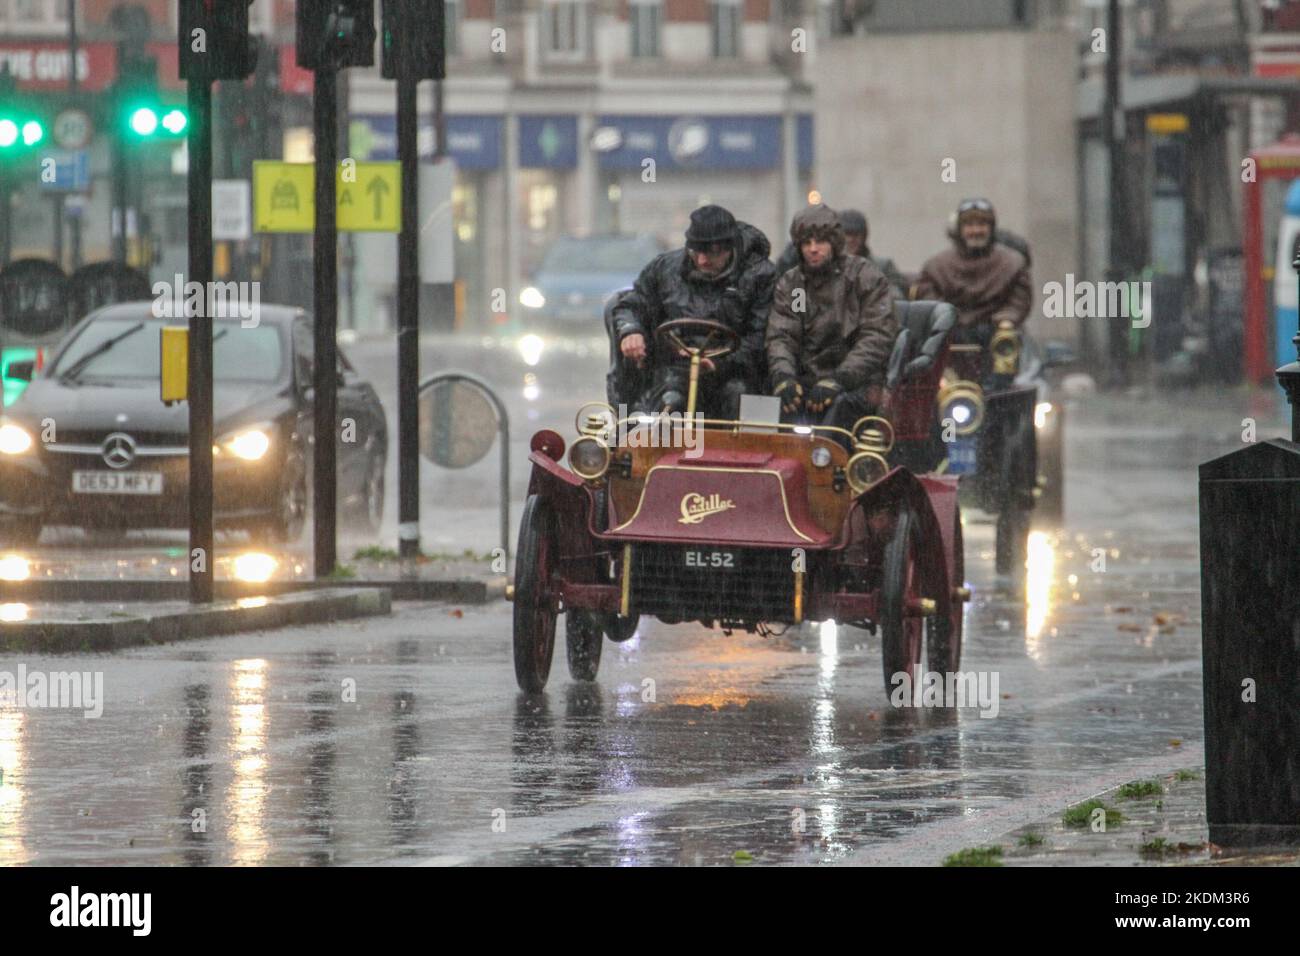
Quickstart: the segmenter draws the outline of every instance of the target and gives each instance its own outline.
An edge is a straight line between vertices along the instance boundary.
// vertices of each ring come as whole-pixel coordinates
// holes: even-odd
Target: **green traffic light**
[[[19,129],[17,124],[11,119],[5,118],[0,120],[0,148],[8,148],[13,146],[17,142],[19,134]]]
[[[153,110],[143,106],[132,113],[130,119],[130,126],[133,132],[141,136],[150,136],[156,131],[159,123],[158,116]]]
[[[22,137],[24,145],[30,146],[35,145],[43,140],[44,136],[44,128],[40,122],[35,120],[29,120],[23,124],[22,131]]]
[[[173,109],[164,115],[161,121],[163,128],[169,133],[173,135],[180,135],[186,128],[188,124],[188,119],[186,113],[179,109]]]

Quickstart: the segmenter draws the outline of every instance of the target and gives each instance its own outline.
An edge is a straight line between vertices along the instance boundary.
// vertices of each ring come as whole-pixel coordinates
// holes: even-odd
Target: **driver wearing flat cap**
[[[655,341],[655,331],[666,322],[684,318],[718,321],[740,337],[734,349],[716,359],[702,359],[697,410],[709,418],[738,419],[741,394],[758,393],[765,374],[764,335],[776,277],[775,266],[769,261],[770,243],[759,229],[735,219],[729,211],[718,205],[706,205],[692,212],[683,247],[660,255],[644,268],[631,291],[622,296],[612,315],[612,330],[624,361],[648,368],[650,386],[635,400],[634,411],[682,413],[686,410],[690,370],[663,340]]]

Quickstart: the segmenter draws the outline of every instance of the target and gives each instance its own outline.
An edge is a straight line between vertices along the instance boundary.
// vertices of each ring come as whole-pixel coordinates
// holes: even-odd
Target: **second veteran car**
[[[889,463],[894,430],[885,418],[863,417],[851,430],[750,421],[696,420],[692,386],[686,416],[617,417],[606,403],[591,403],[578,410],[576,440],[568,447],[557,431],[538,431],[531,440],[532,473],[520,528],[512,600],[515,674],[521,690],[537,693],[548,682],[558,617],[563,613],[569,671],[574,680],[595,679],[604,638],[620,642],[633,636],[640,616],[765,633],[768,627],[829,620],[880,632],[886,688],[904,671],[918,688],[920,670],[956,672],[961,653],[964,586],[961,524],[955,477],[920,475]],[[912,303],[937,330],[938,345],[931,355],[922,355],[923,336],[906,362],[900,401],[931,417],[946,331],[951,325],[952,308],[942,303]],[[737,336],[726,325],[689,317],[662,324],[655,333],[689,358],[692,385],[703,358],[716,358],[736,346]]]
[[[152,302],[131,302],[98,309],[75,325],[42,369],[22,369],[31,384],[0,420],[0,545],[33,545],[46,525],[75,526],[112,533],[130,529],[181,528],[188,526],[188,409],[184,402],[165,406],[160,399],[160,331],[165,321],[152,315]],[[258,324],[247,328],[237,319],[214,319],[214,516],[218,530],[247,530],[256,540],[282,544],[296,542],[304,527],[308,507],[312,432],[312,327],[307,313],[286,307],[261,306]],[[387,437],[385,413],[372,387],[362,380],[339,353],[338,419],[353,430],[338,446],[339,503],[344,516],[363,530],[377,531],[383,508]]]

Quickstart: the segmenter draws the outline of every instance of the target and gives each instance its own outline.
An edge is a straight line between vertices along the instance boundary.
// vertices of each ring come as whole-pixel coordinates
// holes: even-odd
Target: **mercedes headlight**
[[[610,462],[610,451],[604,441],[597,437],[589,435],[578,439],[571,445],[569,453],[569,464],[574,473],[585,480],[592,481],[598,480],[605,474]]]
[[[6,423],[0,426],[0,454],[11,455],[19,455],[28,451],[33,445],[32,436],[24,429],[15,424]]]
[[[520,294],[519,299],[520,304],[529,309],[539,309],[543,307],[546,301],[544,296],[540,290],[533,286],[528,286],[523,289]]]
[[[222,455],[229,454],[246,461],[257,461],[265,456],[271,445],[270,426],[257,426],[234,432],[219,441],[214,448],[214,453]]]

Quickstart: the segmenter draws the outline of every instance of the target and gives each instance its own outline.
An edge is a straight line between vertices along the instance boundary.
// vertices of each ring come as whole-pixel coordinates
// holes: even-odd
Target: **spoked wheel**
[[[907,614],[908,602],[918,600],[922,597],[918,550],[919,528],[914,514],[905,505],[898,513],[894,535],[885,548],[880,603],[880,626],[882,641],[884,679],[887,692],[895,689],[894,676],[906,672],[911,687],[915,690],[921,678],[920,667],[923,638],[924,617]]]
[[[571,609],[566,614],[566,650],[570,676],[577,681],[595,681],[599,666],[604,635],[600,620],[596,615],[582,609]]]
[[[959,670],[962,647],[964,602],[954,595],[951,599],[950,614],[936,613],[929,621],[926,644],[928,670],[937,673],[955,673]],[[953,591],[964,586],[964,559],[960,508],[953,517],[955,525],[953,533],[954,562],[949,586]]]
[[[550,671],[554,646],[557,612],[555,597],[551,592],[555,539],[554,514],[544,498],[531,494],[524,505],[516,556],[516,576],[513,609],[513,649],[516,677],[520,689],[528,693],[537,693],[544,689]]]

